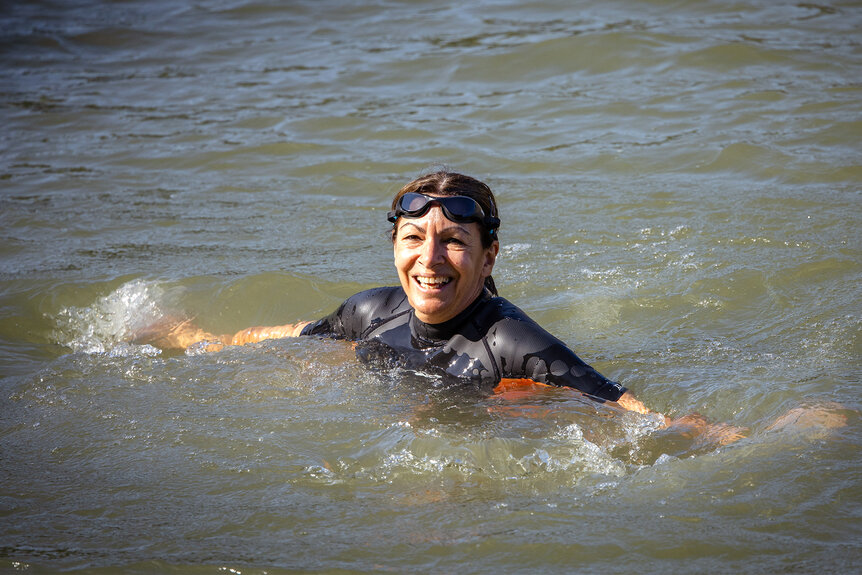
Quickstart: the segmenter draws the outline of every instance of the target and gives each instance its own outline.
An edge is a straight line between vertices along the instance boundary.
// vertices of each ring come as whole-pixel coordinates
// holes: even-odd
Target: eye
[[[413,233],[409,233],[402,236],[401,239],[402,242],[414,243],[422,241],[422,238],[417,234]]]
[[[458,236],[452,236],[444,240],[445,244],[449,249],[453,250],[460,251],[468,249],[472,244],[469,238]]]

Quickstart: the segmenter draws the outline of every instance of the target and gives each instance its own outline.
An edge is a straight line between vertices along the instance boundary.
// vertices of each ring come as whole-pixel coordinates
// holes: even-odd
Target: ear
[[[483,267],[483,276],[491,276],[499,250],[499,242],[495,240],[492,245],[485,249],[485,253],[484,255],[485,259]]]

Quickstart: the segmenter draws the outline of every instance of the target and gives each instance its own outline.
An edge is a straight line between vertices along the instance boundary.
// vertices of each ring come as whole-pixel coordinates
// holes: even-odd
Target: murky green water
[[[421,572],[426,573],[848,573],[862,562],[859,446],[862,217],[862,7],[858,3],[678,2],[367,2],[25,2],[12,0],[0,11],[0,570],[159,573]],[[491,184],[502,204],[502,249],[495,275],[501,293],[656,410],[675,417],[694,412],[750,429],[749,438],[720,449],[656,429],[656,420],[599,406],[560,389],[514,400],[441,390],[433,382],[364,368],[340,342],[289,338],[205,355],[169,355],[125,341],[133,329],[164,315],[187,315],[214,332],[321,317],[358,289],[397,282],[385,233],[388,201],[400,185],[440,163]],[[838,402],[848,425],[833,430],[768,428],[787,410]]]

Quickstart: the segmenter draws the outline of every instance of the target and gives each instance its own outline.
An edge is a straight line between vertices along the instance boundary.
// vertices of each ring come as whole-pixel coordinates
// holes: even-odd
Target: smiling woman
[[[491,276],[499,249],[498,230],[500,223],[495,197],[487,184],[462,174],[442,170],[421,177],[405,185],[394,198],[387,218],[393,223],[392,238],[395,263],[401,286],[366,290],[349,298],[332,314],[317,321],[278,326],[249,328],[232,335],[216,336],[184,323],[150,342],[165,348],[185,348],[193,345],[209,351],[273,338],[318,335],[355,341],[359,358],[438,375],[447,382],[470,384],[491,391],[502,384],[509,389],[513,380],[573,388],[599,401],[614,401],[626,408],[645,413],[649,411],[619,384],[604,377],[512,303],[499,296]]]
[[[185,322],[147,341],[164,348],[189,348],[215,352],[225,345],[240,345],[274,338],[316,335],[352,341],[361,360],[439,376],[445,383],[470,385],[489,391],[508,392],[517,387],[533,388],[538,384],[573,388],[599,402],[611,401],[623,408],[645,414],[652,412],[620,384],[604,377],[581,359],[559,339],[550,334],[509,301],[499,296],[491,276],[499,249],[498,229],[500,225],[495,197],[487,184],[462,174],[441,170],[411,181],[396,194],[387,218],[393,223],[392,238],[395,263],[401,286],[369,289],[347,299],[335,312],[317,321],[275,326],[247,328],[231,335],[216,336]],[[679,425],[689,432],[715,434],[718,445],[743,437],[743,430],[728,425],[714,426],[701,419],[680,418]],[[665,426],[673,425],[669,418],[659,415]]]
[[[355,342],[356,355],[364,362],[391,366],[437,376],[449,384],[464,384],[506,395],[547,385],[572,388],[597,401],[613,402],[621,408],[643,414],[654,413],[621,385],[606,378],[582,360],[561,341],[542,328],[515,305],[498,295],[492,274],[499,248],[499,213],[494,195],[487,185],[471,177],[442,170],[412,180],[395,195],[389,214],[395,266],[402,285],[370,289],[349,297],[335,312],[315,322],[246,328],[232,335],[216,336],[185,322],[150,342],[165,348],[195,348],[206,351],[217,351],[226,345],[238,345],[276,338],[318,335]],[[717,447],[745,437],[747,430],[724,423],[714,423],[695,413],[673,420],[659,413],[660,426]],[[819,425],[826,428],[844,425],[835,405],[801,410],[798,415],[781,417],[772,427]]]

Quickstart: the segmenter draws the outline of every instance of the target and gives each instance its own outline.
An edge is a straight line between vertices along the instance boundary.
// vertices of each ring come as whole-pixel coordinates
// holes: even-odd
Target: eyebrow
[[[447,232],[451,230],[459,230],[470,237],[472,234],[468,229],[460,225],[455,224],[444,228],[443,232]],[[422,233],[426,233],[426,229],[422,227],[417,224],[407,221],[402,224],[398,229],[399,232],[408,226],[412,226]]]

